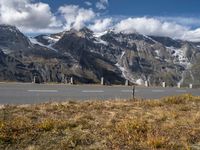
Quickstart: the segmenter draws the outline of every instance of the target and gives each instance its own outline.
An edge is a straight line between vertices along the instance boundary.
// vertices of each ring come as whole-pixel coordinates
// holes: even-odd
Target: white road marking
[[[186,93],[188,91],[186,90],[176,90],[176,92],[181,93]]]
[[[101,90],[83,90],[82,93],[103,93],[105,91]]]
[[[33,92],[46,93],[57,93],[59,91],[57,90],[26,90],[29,92]]]
[[[152,90],[152,92],[159,93],[164,92],[164,90]]]
[[[132,93],[134,91],[132,90],[121,90],[121,92],[126,93]],[[135,92],[138,92],[138,90],[135,90]]]

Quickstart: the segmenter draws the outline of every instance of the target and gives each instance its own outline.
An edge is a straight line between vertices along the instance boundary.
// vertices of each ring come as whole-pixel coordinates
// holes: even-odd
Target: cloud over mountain
[[[173,37],[174,38],[181,37],[183,33],[187,31],[188,30],[187,28],[182,26],[175,23],[167,22],[162,22],[159,20],[154,18],[150,18],[142,17],[140,18],[130,18],[122,20],[118,23],[116,24],[115,29],[116,31],[120,32],[131,33],[136,31],[137,32],[148,35],[165,36]]]
[[[55,16],[51,11],[51,9],[49,5],[48,4],[39,2],[40,3],[33,3],[29,0],[1,0],[0,3],[0,23],[9,24],[28,29],[42,29],[49,28],[60,25],[60,21],[57,20]]]
[[[65,19],[64,24],[65,24],[65,28],[68,29],[72,28],[79,29],[83,28],[87,22],[88,22],[94,18],[96,14],[95,13],[92,9],[88,9],[80,8],[79,6],[75,5],[64,5],[66,6],[61,6],[58,11],[59,11],[64,18]]]
[[[94,31],[97,32],[102,32],[106,30],[107,30],[113,26],[113,22],[112,18],[107,18],[103,19],[99,19],[95,20],[93,24],[89,25],[89,28]]]
[[[109,29],[113,29],[117,32],[121,32],[128,33],[137,32],[148,35],[164,36],[168,36],[174,38],[192,41],[200,41],[200,28],[198,28],[200,24],[200,19],[196,18],[172,17],[168,16],[164,17],[157,17],[159,16],[151,17],[123,17],[123,19],[119,19],[118,16],[110,16],[101,12],[109,6],[109,1],[105,0],[91,1],[87,1],[83,2],[90,8],[84,8],[84,6],[74,5],[65,5],[58,7],[56,11],[52,12],[50,5],[48,3],[32,1],[33,0],[0,0],[0,24],[7,24],[14,25],[21,29],[25,33],[51,33],[60,31],[64,30],[68,30],[72,28],[79,29],[83,28],[85,26],[96,32],[102,32]],[[195,25],[195,28],[191,27]]]

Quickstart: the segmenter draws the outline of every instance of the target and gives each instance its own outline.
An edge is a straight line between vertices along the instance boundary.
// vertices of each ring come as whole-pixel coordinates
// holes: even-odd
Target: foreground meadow
[[[72,101],[60,103],[50,103],[31,105],[2,105],[0,109],[0,149],[15,150],[45,150],[86,149],[121,149],[125,150],[128,149],[133,150],[164,149],[169,150],[192,149],[196,150],[200,149],[200,97],[195,97],[191,95],[181,95],[183,96],[169,97],[158,100],[139,100],[135,101],[131,100],[90,101],[86,102],[74,102]]]

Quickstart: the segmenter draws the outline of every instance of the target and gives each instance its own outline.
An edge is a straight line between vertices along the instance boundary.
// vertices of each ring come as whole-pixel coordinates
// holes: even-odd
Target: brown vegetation
[[[169,97],[159,100],[131,101],[120,100],[108,101],[73,102],[73,101],[62,103],[49,103],[34,105],[27,105],[11,106],[7,105],[0,108],[0,149],[14,149],[41,150],[54,149],[58,150],[71,149],[133,149],[141,150],[150,149],[164,149],[168,150],[173,149],[196,149],[200,148],[200,97],[196,97],[189,95],[181,95],[183,96]]]

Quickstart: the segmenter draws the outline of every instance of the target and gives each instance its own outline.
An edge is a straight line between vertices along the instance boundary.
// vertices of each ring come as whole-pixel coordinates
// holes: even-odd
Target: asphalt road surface
[[[28,104],[41,103],[50,101],[54,101],[77,100],[104,100],[121,98],[122,99],[128,99],[132,98],[132,87],[124,86],[109,86],[87,85],[67,85],[61,84],[63,85],[53,84],[42,84],[20,83],[0,83],[0,104]],[[191,89],[187,88],[183,89],[173,88],[160,88],[148,87],[150,88],[142,87],[136,87],[135,94],[136,98],[151,99],[165,97],[165,96],[180,95],[185,93],[189,93],[200,96],[200,89]]]

